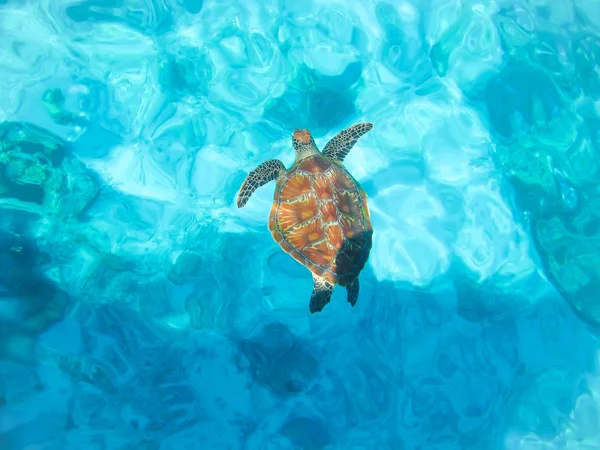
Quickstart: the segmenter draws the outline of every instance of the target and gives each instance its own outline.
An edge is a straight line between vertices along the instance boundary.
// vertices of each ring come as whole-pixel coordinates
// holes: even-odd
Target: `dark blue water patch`
[[[287,420],[280,428],[280,433],[288,439],[293,444],[294,448],[298,448],[314,450],[326,448],[331,442],[331,437],[327,427],[324,422],[316,418],[304,417],[295,417]]]
[[[282,96],[268,102],[265,108],[265,117],[280,125],[294,124],[290,126],[297,128],[301,127],[300,122],[304,124],[307,122],[305,108],[302,108],[306,102],[306,96],[300,91],[296,89],[288,88]]]
[[[17,426],[0,435],[0,444],[3,439],[11,448],[26,448],[29,446],[43,446],[50,442],[54,442],[56,437],[56,430],[59,429],[65,430],[66,423],[68,418],[67,414],[54,412],[39,413],[39,423],[37,420],[23,421]]]
[[[561,110],[564,106],[553,80],[543,71],[530,66],[525,62],[509,61],[498,74],[487,82],[484,94],[484,98],[490,121],[495,131],[505,138],[510,138],[526,131],[523,126],[531,127],[540,120],[548,123],[559,116]],[[534,110],[534,102],[542,105],[542,111]],[[515,124],[522,121],[521,126]]]
[[[3,288],[0,292],[0,298],[13,299],[16,314],[9,325],[14,333],[25,333],[29,335],[35,335],[46,330],[64,317],[72,303],[70,298],[43,275],[43,271],[52,261],[52,256],[39,248],[34,241],[23,237],[0,231],[0,284]],[[0,319],[0,327],[4,320]]]
[[[320,366],[318,359],[299,338],[292,334],[288,327],[280,323],[272,322],[264,325],[253,334],[246,339],[241,339],[238,344],[241,355],[250,366],[248,371],[253,381],[268,389],[273,395],[286,397],[296,395],[310,385],[318,373]]]
[[[111,22],[122,23],[144,34],[161,34],[170,30],[173,24],[173,17],[167,6],[162,2],[144,2],[137,8],[132,7],[133,0],[86,0],[71,5],[66,8],[66,15],[72,20],[76,22]]]
[[[182,285],[201,275],[203,261],[201,255],[193,251],[187,250],[179,255],[168,274],[168,278],[174,285]]]
[[[41,185],[25,183],[17,183],[11,180],[13,177],[11,173],[12,166],[0,163],[0,198],[10,198],[25,202],[41,205],[44,203],[44,189]]]
[[[269,103],[265,109],[265,118],[272,120],[290,133],[297,128],[307,128],[316,136],[326,133],[342,124],[345,118],[355,115],[354,99],[335,91],[320,90],[315,92],[308,93],[298,90],[289,89],[283,96]]]
[[[119,20],[115,10],[124,6],[124,0],[89,0],[76,3],[66,8],[66,15],[76,22],[95,21],[102,21]]]
[[[542,30],[536,32],[535,39],[523,47],[518,47],[508,52],[516,59],[516,54],[520,60],[526,61],[530,66],[538,68],[545,72],[554,82],[561,94],[564,101],[575,101],[580,95],[581,89],[577,72],[574,68],[573,64],[565,64],[565,59],[573,60],[573,47],[571,38],[560,34],[552,33]]]
[[[548,189],[539,184],[526,182],[519,178],[515,177],[508,177],[517,194],[515,198],[515,205],[519,211],[526,211],[538,215],[542,215],[554,210],[558,207],[556,195],[558,191],[555,184],[553,185],[554,189]]]
[[[361,80],[362,68],[361,63],[352,63],[347,66],[343,73],[337,76],[326,76],[305,66],[301,68],[298,75],[286,92],[280,97],[269,102],[265,108],[265,118],[278,124],[290,133],[297,128],[308,128],[315,137],[329,132],[333,129],[338,128],[357,112],[354,104],[357,94],[354,86]]]
[[[492,283],[478,283],[471,274],[470,270],[457,260],[453,264],[453,270],[456,274],[453,283],[456,289],[457,294],[457,314],[463,319],[469,322],[481,322],[496,317],[502,317],[513,309],[517,309],[519,301],[523,301],[523,299],[518,299],[514,292],[504,292]]]
[[[600,74],[598,70],[600,63],[600,37],[593,35],[585,35],[573,41],[573,49],[576,72],[579,83],[584,94],[589,97],[597,99],[600,98]]]
[[[44,263],[48,261],[48,256],[41,253],[37,245],[31,240],[4,231],[0,231],[0,268],[0,281],[10,292],[15,292],[22,287],[22,281],[27,279],[36,278],[39,276],[36,271],[40,263]]]
[[[352,32],[351,43],[359,52],[364,54],[367,51],[369,43],[368,35],[361,28],[354,27]]]
[[[19,316],[15,327],[30,335],[36,335],[45,331],[55,324],[62,320],[68,313],[69,309],[73,303],[73,299],[59,289],[52,283],[46,280],[39,279],[37,280],[28,280],[29,287],[26,292],[19,293]]]
[[[356,111],[354,104],[355,96],[345,95],[335,90],[320,90],[309,95],[308,102],[308,108],[309,116],[314,118],[315,124],[315,133],[324,132],[334,129],[343,123],[346,117],[354,115]]]
[[[429,56],[432,62],[433,68],[440,77],[444,77],[447,72],[450,54],[443,47],[442,43],[438,42],[431,47]]]
[[[200,12],[202,8],[203,4],[203,0],[179,0],[179,1],[189,13],[194,14],[196,14]]]
[[[161,66],[159,78],[159,82],[164,92],[176,99],[189,95],[198,96],[203,96],[207,94],[211,81],[214,68],[208,55],[200,49],[193,47],[182,47],[177,49],[172,53],[168,54]]]
[[[27,3],[29,1],[27,0],[0,0],[0,6],[7,5],[23,5]]]
[[[310,69],[305,66],[299,73],[297,80],[299,88],[309,90],[313,88],[327,89],[344,91],[352,88],[355,84],[361,80],[363,68],[362,62],[354,62],[347,65],[343,72],[340,75],[332,76],[325,75],[316,70]]]
[[[396,7],[389,3],[385,2],[381,2],[376,5],[375,10],[377,19],[385,34],[389,42],[394,43],[402,42],[404,35],[401,28],[402,26],[402,21],[397,12]]]
[[[39,215],[26,210],[14,209],[3,209],[2,214],[0,214],[0,242],[11,236],[19,237],[28,239],[37,233],[35,230],[37,221],[39,219]]]
[[[412,36],[408,36],[404,29],[404,23],[398,14],[395,6],[386,2],[381,2],[376,5],[376,12],[377,20],[385,35],[385,39],[381,51],[381,59],[384,65],[394,74],[401,77],[409,76],[413,78],[412,82],[417,85],[420,85],[433,75],[432,65],[430,59],[423,56],[426,54],[424,45],[419,36],[416,38]]]

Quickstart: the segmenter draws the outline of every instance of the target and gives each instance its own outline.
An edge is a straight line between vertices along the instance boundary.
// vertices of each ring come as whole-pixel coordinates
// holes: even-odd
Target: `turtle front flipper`
[[[356,124],[342,131],[329,141],[323,150],[324,155],[341,163],[358,140],[363,135],[373,128],[373,123],[366,122],[362,123]]]
[[[317,276],[313,274],[313,278],[314,286],[309,305],[311,313],[320,312],[330,301],[333,292],[334,286],[322,278]]]
[[[359,280],[357,277],[354,282],[351,284],[347,286],[347,299],[348,301],[351,305],[353,308],[356,304],[358,299],[359,291]]]
[[[251,195],[260,187],[271,181],[276,179],[283,175],[286,171],[284,164],[278,160],[273,159],[264,162],[250,172],[244,181],[238,193],[236,202],[238,208],[244,207]]]

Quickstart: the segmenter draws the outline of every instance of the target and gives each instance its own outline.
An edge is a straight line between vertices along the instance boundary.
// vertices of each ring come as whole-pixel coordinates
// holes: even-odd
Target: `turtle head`
[[[313,138],[311,134],[308,130],[304,129],[296,129],[292,135],[293,146],[295,150],[296,154],[296,158],[298,159],[317,153],[318,151]]]

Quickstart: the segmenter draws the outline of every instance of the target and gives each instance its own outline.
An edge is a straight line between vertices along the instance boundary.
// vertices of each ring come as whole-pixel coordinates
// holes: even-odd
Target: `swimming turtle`
[[[359,138],[373,128],[372,122],[356,124],[342,131],[330,140],[320,152],[310,132],[305,129],[296,129],[292,135],[292,142],[296,156],[294,163],[289,170],[277,159],[265,161],[248,174],[238,192],[236,202],[238,208],[244,207],[251,196],[258,188],[271,181],[276,181],[273,205],[269,217],[269,228],[275,241],[297,261],[304,265],[313,273],[313,288],[309,308],[311,313],[319,312],[329,303],[335,284],[346,287],[348,303],[355,306],[359,293],[359,274],[366,264],[372,244],[372,228],[366,194],[357,182],[341,164]]]

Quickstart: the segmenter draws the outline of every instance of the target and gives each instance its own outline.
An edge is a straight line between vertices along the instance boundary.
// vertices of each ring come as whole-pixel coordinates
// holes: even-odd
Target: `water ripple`
[[[6,448],[218,448],[271,449],[548,448],[597,445],[600,413],[598,365],[600,201],[597,187],[600,140],[600,10],[597,1],[453,2],[448,0],[354,1],[121,0],[0,1],[0,439]],[[258,189],[244,210],[235,208],[233,197],[247,173],[265,160],[277,158],[290,168],[294,157],[290,134],[299,126],[310,129],[320,149],[341,130],[359,121],[373,121],[374,129],[358,141],[343,163],[367,192],[374,227],[373,246],[356,307],[348,306],[345,290],[337,287],[325,313],[309,315],[311,276],[274,243],[265,225],[273,200],[273,183]]]

